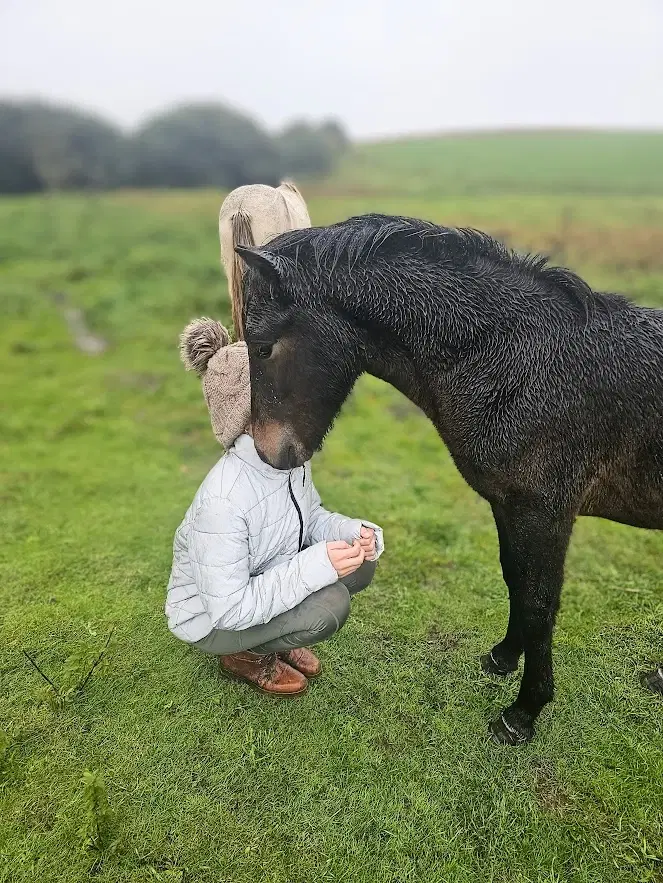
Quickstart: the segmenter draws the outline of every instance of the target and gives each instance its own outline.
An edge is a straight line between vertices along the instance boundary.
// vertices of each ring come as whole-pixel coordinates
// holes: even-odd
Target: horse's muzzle
[[[276,424],[267,424],[253,429],[256,449],[261,459],[273,467],[280,470],[287,470],[301,466],[310,458],[302,445],[294,438],[292,433]]]

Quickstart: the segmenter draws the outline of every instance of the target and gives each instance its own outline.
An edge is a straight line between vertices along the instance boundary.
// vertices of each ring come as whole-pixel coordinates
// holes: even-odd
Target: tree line
[[[327,174],[348,144],[347,136],[336,121],[328,121],[317,125],[304,121],[293,123],[272,136],[247,115],[217,103],[203,103],[183,105],[154,116],[133,132],[127,133],[102,118],[72,109],[34,101],[0,101],[0,193],[21,193],[58,190],[110,189],[123,186],[143,188],[196,187],[216,187],[228,189],[248,183],[275,184],[286,176],[315,177]]]

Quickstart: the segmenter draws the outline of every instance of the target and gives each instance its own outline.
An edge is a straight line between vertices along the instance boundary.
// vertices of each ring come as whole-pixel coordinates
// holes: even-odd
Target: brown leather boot
[[[272,695],[285,696],[299,695],[305,692],[309,684],[305,676],[283,661],[275,654],[261,655],[248,650],[236,654],[221,656],[219,660],[220,671],[227,675],[247,682],[261,692]]]
[[[308,680],[317,677],[322,672],[322,666],[319,660],[312,651],[307,648],[298,648],[290,651],[282,652],[278,654],[280,658],[303,674]]]

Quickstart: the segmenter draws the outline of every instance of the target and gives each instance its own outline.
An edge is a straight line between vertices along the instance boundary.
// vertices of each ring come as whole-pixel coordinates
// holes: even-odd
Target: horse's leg
[[[504,580],[509,591],[509,599],[510,605],[508,625],[504,639],[495,645],[489,653],[481,657],[481,663],[485,672],[492,675],[505,676],[517,670],[520,657],[523,651],[523,645],[521,624],[522,614],[520,609],[516,575],[514,571],[504,510],[499,506],[493,505],[493,512],[498,534],[500,549],[500,561]]]
[[[534,724],[543,707],[553,699],[552,636],[564,575],[564,564],[574,520],[573,516],[566,514],[553,516],[543,510],[533,509],[511,508],[507,506],[504,510],[503,526],[508,538],[511,573],[517,613],[519,618],[525,659],[523,675],[517,700],[490,724],[490,731],[496,742],[513,745],[530,740],[534,734]]]

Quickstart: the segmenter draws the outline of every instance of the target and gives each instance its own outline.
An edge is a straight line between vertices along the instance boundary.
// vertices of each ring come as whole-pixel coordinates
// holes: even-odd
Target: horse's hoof
[[[492,739],[496,744],[500,744],[514,746],[528,743],[534,738],[534,728],[530,725],[525,724],[523,721],[518,721],[514,719],[514,715],[506,709],[501,715],[489,724],[489,733]]]
[[[517,670],[517,666],[510,668],[496,661],[492,652],[481,656],[480,660],[483,671],[489,675],[501,677],[505,677]]]
[[[642,685],[653,692],[663,696],[663,666],[659,666],[651,672],[645,672],[641,674],[640,679]]]

